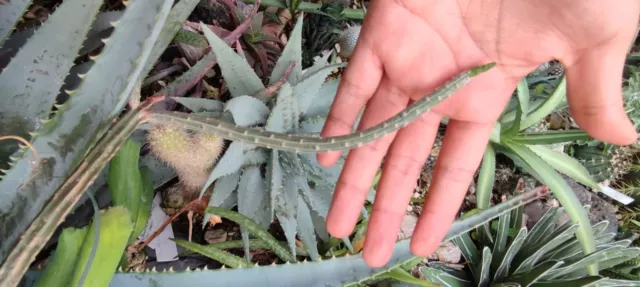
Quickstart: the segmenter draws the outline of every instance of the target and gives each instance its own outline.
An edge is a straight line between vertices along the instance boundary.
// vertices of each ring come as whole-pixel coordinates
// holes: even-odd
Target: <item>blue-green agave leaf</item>
[[[265,190],[264,181],[261,175],[260,167],[256,166],[251,166],[244,168],[238,186],[238,212],[257,222],[261,218],[256,218],[257,209],[265,197]],[[240,229],[244,247],[245,258],[250,261],[249,242],[249,233],[242,225]]]
[[[247,95],[254,95],[266,88],[260,79],[256,74],[253,68],[224,41],[216,35],[205,25],[201,22],[201,27],[212,49],[212,52],[215,54],[225,82],[228,87],[232,97]]]
[[[279,153],[278,162],[283,172],[282,192],[276,194],[275,199],[274,212],[283,230],[289,244],[292,253],[294,257],[296,256],[295,249],[296,245],[297,221],[298,201],[299,193],[298,195],[299,185],[294,176],[295,169],[295,165],[291,163],[291,157],[295,157],[295,153],[280,151]]]
[[[293,70],[289,75],[287,79],[290,84],[297,83],[302,76],[302,37],[303,15],[300,15],[294,28],[290,35],[287,43],[273,69],[269,79],[269,85],[273,84],[283,77],[287,68],[289,67],[292,62],[295,62]]]
[[[292,88],[287,82],[279,89],[277,100],[267,120],[265,128],[269,131],[283,133],[294,131],[296,130],[299,124],[298,103]]]
[[[335,78],[327,81],[322,85],[320,89],[316,94],[311,103],[305,112],[303,119],[318,117],[326,117],[328,114],[337,92],[338,87],[340,82],[340,78]]]
[[[224,108],[224,103],[220,101],[212,99],[199,98],[183,97],[170,97],[177,102],[186,107],[190,110],[195,113],[206,112],[222,112]]]
[[[209,202],[209,206],[218,207],[227,199],[238,186],[241,173],[240,174],[240,169],[230,174],[220,177],[216,182],[213,192],[212,196]]]
[[[197,4],[201,1],[198,0],[180,0],[174,6],[169,13],[165,22],[152,50],[141,74],[143,78],[146,77],[156,61],[165,50],[185,21],[192,12]]]
[[[533,252],[523,261],[519,265],[516,269],[514,273],[515,274],[527,273],[531,271],[545,254],[571,238],[575,236],[575,231],[579,225],[573,224],[571,227],[565,230],[561,233],[551,239],[547,241],[543,240],[544,244],[539,248]]]
[[[231,99],[225,102],[224,110],[228,111],[232,114],[235,123],[240,126],[251,126],[259,124],[264,124],[269,116],[270,110],[263,102],[252,96],[243,95]]]
[[[297,83],[293,88],[294,93],[298,99],[298,103],[299,109],[302,114],[306,114],[309,107],[320,90],[324,82],[331,72],[337,68],[345,66],[346,65],[340,64],[338,65],[326,65],[320,68],[316,71],[310,71],[304,74],[304,76],[301,81]]]
[[[15,25],[29,6],[31,2],[30,0],[12,0],[8,3],[0,6],[0,45],[1,45],[14,28]]]
[[[0,84],[3,94],[0,98],[0,134],[9,135],[17,135],[28,139],[28,133],[37,130],[42,126],[42,122],[48,118],[59,90],[62,85],[91,26],[86,24],[93,21],[103,1],[97,0],[70,0],[64,2],[34,34],[20,50],[4,69],[0,75]],[[6,162],[11,154],[15,152],[18,148],[14,141],[0,141],[0,162]],[[21,0],[10,4],[0,5],[0,15],[21,5]]]
[[[270,157],[267,163],[266,168],[266,174],[265,179],[267,187],[269,194],[269,200],[270,214],[269,221],[273,222],[274,218],[274,213],[276,202],[276,197],[283,192],[283,174],[279,159],[279,151],[274,149],[270,152]]]
[[[172,1],[137,0],[130,3],[108,43],[78,89],[58,112],[53,120],[45,125],[32,144],[38,152],[41,160],[37,168],[37,173],[33,175],[32,167],[33,154],[29,151],[9,170],[0,183],[0,196],[3,200],[0,209],[0,248],[0,257],[3,261],[7,252],[30,223],[35,218],[56,189],[60,186],[92,144],[108,127],[115,114],[120,113],[121,103],[126,102],[140,73],[142,66],[151,49],[169,11]]]
[[[311,212],[307,205],[302,198],[303,197],[298,197],[297,224],[297,231],[302,242],[308,251],[310,256],[312,260],[319,260],[320,258],[319,253],[317,247],[317,243],[315,234],[315,230],[313,221],[311,217]]]
[[[200,196],[203,196],[207,188],[217,179],[223,176],[231,174],[240,170],[245,162],[244,156],[247,152],[256,146],[242,142],[234,141],[229,146],[220,160],[216,164],[210,173],[207,179],[200,192]]]
[[[535,283],[543,278],[546,274],[562,265],[565,262],[559,261],[546,261],[536,266],[529,271],[519,275],[510,277],[508,280],[509,283],[516,283],[522,286],[531,286],[531,284]]]

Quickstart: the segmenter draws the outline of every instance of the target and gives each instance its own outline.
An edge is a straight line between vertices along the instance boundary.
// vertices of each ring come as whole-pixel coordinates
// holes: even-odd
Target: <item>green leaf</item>
[[[81,248],[88,232],[89,228],[85,226],[85,227],[79,229],[73,228],[64,228],[59,237],[56,249],[38,281],[34,285],[34,287],[63,287],[68,285],[76,265]]]
[[[476,272],[481,268],[482,262],[482,258],[478,250],[470,236],[467,234],[463,234],[459,236],[452,239],[456,246],[460,248],[462,254],[465,259],[470,266],[471,271],[477,283],[481,275]],[[475,215],[469,215],[474,216]]]
[[[199,2],[199,0],[181,0],[172,8],[167,17],[167,18],[146,62],[143,70],[141,74],[142,77],[146,77],[158,58],[160,57],[172,40],[179,29],[182,28],[183,24]]]
[[[477,180],[477,209],[487,209],[490,205],[490,201],[493,190],[493,186],[495,173],[495,151],[489,142],[486,147]],[[488,225],[484,225],[479,230],[480,238],[489,242],[493,242],[493,239],[491,235],[491,231]]]
[[[534,226],[530,232],[524,244],[526,246],[532,246],[541,241],[544,236],[549,233],[555,228],[556,224],[556,216],[559,212],[559,208],[553,207],[548,210],[543,215]],[[520,253],[520,255],[524,253]]]
[[[110,162],[108,170],[108,185],[112,200],[113,206],[121,205],[127,208],[131,216],[131,222],[137,222],[138,211],[142,197],[143,187],[142,176],[139,167],[139,158],[141,145],[133,140],[129,139],[120,148]]]
[[[29,139],[29,133],[38,130],[49,116],[59,90],[62,85],[91,26],[86,24],[92,22],[103,2],[96,0],[69,0],[61,4],[17,53],[0,74],[0,86],[3,94],[0,98],[0,134],[7,135],[15,135]],[[30,1],[21,1],[15,0],[10,4],[0,5],[0,23],[6,24],[15,20],[10,16],[19,16]],[[11,154],[18,150],[18,146],[12,141],[0,141],[0,163],[7,162]],[[0,33],[8,32],[5,25],[0,25]],[[2,164],[0,168],[8,168]],[[0,34],[2,38],[7,35]]]
[[[297,212],[297,232],[301,240],[309,252],[310,256],[312,260],[316,261],[321,259],[318,252],[317,243],[315,235],[315,230],[310,210],[302,198],[303,197],[298,197]]]
[[[509,139],[514,142],[526,145],[549,145],[568,142],[588,140],[592,138],[586,133],[580,130],[559,130],[557,131],[550,131],[530,133],[518,134]]]
[[[282,78],[286,70],[292,62],[295,62],[294,67],[287,79],[290,84],[297,83],[302,76],[302,34],[303,18],[301,14],[300,17],[291,33],[285,46],[269,78],[269,85],[273,85],[277,81]]]
[[[183,97],[170,97],[174,100],[184,106],[190,110],[195,113],[206,112],[222,112],[225,104],[220,101],[212,99],[199,98]]]
[[[298,194],[298,184],[294,177],[291,181],[292,175],[286,166],[289,156],[293,153],[280,151],[277,164],[279,164],[284,173],[282,187],[282,192],[275,194],[274,211],[279,222],[289,243],[291,251],[295,257],[295,246],[297,226]]]
[[[60,109],[51,122],[47,123],[32,144],[38,152],[42,163],[37,167],[39,171],[23,189],[18,188],[32,176],[32,164],[33,154],[28,150],[0,182],[0,199],[9,206],[0,206],[0,247],[0,261],[4,260],[7,253],[30,223],[38,214],[57,188],[63,183],[91,146],[109,126],[116,114],[121,112],[122,104],[126,102],[140,73],[142,64],[148,55],[173,1],[136,0],[129,5],[109,41],[80,86]]]
[[[547,116],[557,108],[560,103],[566,99],[566,76],[563,76],[563,78],[550,97],[546,99],[544,103],[536,109],[530,113],[526,119],[522,121],[520,126],[520,130],[523,130],[531,126],[540,121]]]
[[[616,246],[599,250],[595,252],[591,253],[586,256],[581,256],[580,259],[573,262],[566,262],[564,266],[560,268],[556,269],[552,271],[547,275],[549,279],[559,278],[565,275],[573,272],[579,270],[584,270],[586,267],[603,260],[619,256],[620,252],[625,249],[622,247]]]
[[[238,186],[238,212],[243,215],[255,221],[259,221],[261,219],[256,216],[258,208],[265,198],[265,188],[263,179],[260,172],[260,168],[257,166],[251,166],[244,168]],[[245,254],[245,258],[248,259],[249,251],[249,236],[248,232],[245,228],[241,228],[242,238],[244,244]]]
[[[478,276],[476,282],[478,282],[478,286],[489,286],[490,280],[490,270],[492,258],[492,253],[490,248],[486,246],[483,249],[482,257],[482,261],[479,267],[477,272]]]
[[[530,98],[529,89],[526,76],[525,78],[524,76],[520,81],[517,86],[517,93],[520,110],[522,112],[521,119],[521,120],[525,120],[527,116],[527,114],[529,110],[529,104]]]
[[[573,286],[577,287],[596,286],[601,286],[600,282],[605,280],[605,278],[598,276],[589,276],[578,279],[570,280],[554,280],[550,282],[538,282],[530,286],[533,287],[565,287],[569,286],[573,287]],[[597,283],[599,285],[593,285]]]
[[[554,169],[570,177],[578,182],[593,188],[599,189],[597,182],[593,179],[587,170],[578,160],[566,154],[552,150],[544,146],[539,146],[529,145],[525,146],[532,151]]]
[[[223,77],[228,87],[232,97],[236,97],[244,95],[253,95],[265,89],[265,87],[260,79],[256,74],[252,67],[225,42],[216,35],[205,25],[205,24],[200,23],[201,28],[211,47],[213,52],[216,56]]]
[[[434,283],[439,283],[445,286],[450,287],[469,287],[474,285],[470,281],[455,277],[455,276],[444,271],[429,267],[420,267],[419,270],[425,278]]]
[[[573,191],[559,174],[532,151],[521,145],[505,142],[505,146],[516,154],[532,168],[529,168],[537,173],[538,180],[548,186],[560,203],[566,210],[568,215],[574,223],[589,222],[588,216]],[[583,252],[587,254],[595,251],[595,241],[593,235],[593,231],[590,224],[581,224],[576,232],[578,240],[582,243]],[[597,274],[597,265],[593,264],[589,268],[591,274]]]
[[[217,261],[232,268],[236,268],[249,267],[250,265],[245,261],[243,259],[223,250],[209,245],[203,245],[188,241],[179,239],[172,239],[175,243],[187,249],[198,253],[208,257]]]
[[[261,101],[255,98],[255,97],[243,95],[231,99],[225,103],[224,111],[230,111],[236,124],[240,126],[251,126],[265,123],[270,113],[269,108]]]
[[[240,214],[232,211],[216,207],[209,206],[206,211],[209,213],[214,214],[233,221],[239,224],[240,226],[245,228],[251,233],[262,240],[269,245],[276,255],[280,258],[285,261],[291,262],[295,262],[295,259],[272,235],[246,216]]]
[[[507,250],[507,245],[509,230],[510,220],[511,218],[510,213],[503,213],[498,220],[498,224],[494,244],[492,249],[494,258],[491,263],[492,263],[491,269],[492,271],[492,278],[495,278],[496,272],[505,257]]]
[[[539,248],[534,250],[534,252],[526,252],[530,255],[520,264],[519,264],[514,273],[515,274],[529,273],[544,255],[572,237],[573,237],[578,226],[579,225],[575,224],[568,229],[548,241],[542,241],[545,243]]]
[[[0,5],[0,19],[2,19],[0,22],[0,46],[10,34],[14,28],[15,25],[20,19],[23,14],[29,6],[31,2],[30,0],[11,0],[9,4]]]
[[[519,253],[521,248],[527,237],[528,233],[527,229],[524,227],[520,229],[520,230],[514,239],[510,244],[503,258],[500,259],[500,263],[495,273],[494,280],[498,281],[502,280],[507,277],[510,272],[512,261],[515,257],[517,253]]]
[[[519,275],[510,277],[507,281],[512,282],[522,285],[520,286],[531,286],[531,284],[535,283],[546,275],[550,271],[555,269],[564,264],[562,261],[547,261],[542,263],[541,263],[533,268],[531,270]]]
[[[269,221],[272,222],[274,219],[274,214],[276,202],[276,197],[283,192],[283,175],[282,170],[279,159],[279,150],[271,150],[271,154],[270,158],[267,163],[266,168],[266,174],[265,179],[267,183],[269,193],[270,209],[270,217]]]
[[[440,286],[427,281],[421,280],[413,276],[406,271],[401,269],[402,268],[395,268],[390,270],[387,274],[388,278],[403,282],[420,286]]]

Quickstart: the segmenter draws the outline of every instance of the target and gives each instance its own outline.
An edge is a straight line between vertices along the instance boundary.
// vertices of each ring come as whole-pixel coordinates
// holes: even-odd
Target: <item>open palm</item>
[[[544,62],[557,58],[565,67],[567,79],[567,94],[570,110],[578,125],[596,139],[616,144],[629,144],[638,137],[623,109],[620,82],[625,56],[637,30],[640,2],[635,0],[604,1],[534,0],[428,0],[376,0],[369,8],[356,49],[343,76],[336,98],[321,136],[335,136],[349,133],[361,109],[366,106],[358,129],[369,128],[393,116],[463,70],[491,62],[497,63],[497,67],[474,78],[471,83],[406,127],[367,145],[350,151],[339,179],[327,221],[328,233],[341,238],[349,235],[355,226],[364,200],[379,166],[384,157],[383,170],[367,231],[363,254],[365,261],[373,267],[384,265],[388,261],[407,206],[424,163],[428,157],[441,119],[450,118],[420,219],[412,237],[411,248],[414,255],[425,256],[434,251],[450,227],[480,162],[494,124],[520,79]],[[325,166],[335,164],[340,152],[318,154],[318,161]]]

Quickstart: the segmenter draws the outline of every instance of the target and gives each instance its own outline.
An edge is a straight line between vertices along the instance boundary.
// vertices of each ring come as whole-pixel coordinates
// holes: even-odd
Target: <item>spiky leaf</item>
[[[213,194],[209,202],[209,206],[220,206],[231,194],[235,190],[238,185],[238,182],[240,178],[240,171],[235,171],[230,174],[219,177],[214,187]]]
[[[15,25],[25,11],[29,6],[31,2],[30,0],[11,0],[9,4],[0,5],[0,19],[2,19],[0,22],[0,43],[1,45],[14,28]]]
[[[250,150],[254,148],[252,145],[241,142],[232,142],[229,146],[220,160],[216,164],[216,165],[210,173],[207,179],[200,192],[200,196],[204,195],[204,193],[209,186],[217,179],[223,176],[231,174],[237,171],[242,167],[245,162],[244,155]]]
[[[527,237],[528,233],[527,229],[522,227],[514,239],[510,244],[495,273],[494,280],[498,281],[503,279],[509,274],[511,265],[513,259],[520,250]]]
[[[279,58],[269,78],[269,85],[271,85],[278,81],[283,75],[292,62],[295,62],[293,70],[289,75],[287,79],[289,83],[297,83],[302,75],[302,37],[303,15],[300,15],[294,28],[289,37],[288,41]]]
[[[253,69],[241,56],[236,53],[221,39],[216,35],[205,25],[201,23],[201,27],[212,49],[215,54],[224,79],[232,96],[235,97],[245,95],[253,95],[265,89],[265,87],[260,79],[256,74]]]
[[[242,259],[230,253],[215,247],[208,245],[203,245],[192,242],[187,241],[178,239],[173,239],[177,244],[189,250],[196,252],[213,259],[217,261],[230,267],[235,268],[247,267],[250,265]]]
[[[311,212],[306,204],[302,198],[303,197],[298,197],[297,214],[297,231],[301,240],[310,254],[312,260],[319,260],[320,258],[318,251],[314,225],[311,216]]]
[[[28,133],[37,130],[48,117],[60,88],[71,67],[91,25],[86,25],[94,19],[102,3],[98,0],[70,0],[63,3],[33,35],[4,69],[0,75],[0,87],[4,93],[0,100],[0,134],[9,135],[16,135],[28,138]],[[0,146],[0,163],[6,162],[11,154],[16,151],[17,147],[12,141],[1,141]],[[8,5],[0,5],[0,16],[10,16],[2,14],[13,12],[18,13],[14,9],[25,9],[20,6],[30,1],[13,1]],[[1,22],[12,21],[3,17]],[[0,168],[8,168],[1,164]]]
[[[33,155],[28,150],[22,159],[16,163],[0,182],[0,196],[6,204],[0,207],[0,237],[4,239],[0,244],[0,258],[4,259],[9,249],[50,198],[54,190],[60,186],[92,144],[105,130],[127,100],[140,73],[142,65],[148,56],[173,2],[169,1],[135,0],[128,6],[110,40],[79,88],[56,115],[53,121],[48,123],[43,129],[43,134],[39,135],[32,144],[39,153],[41,161],[38,172],[22,190],[18,188],[33,175],[32,165]]]
[[[224,104],[220,101],[212,99],[197,98],[185,97],[170,97],[177,102],[186,107],[190,110],[195,113],[206,112],[222,112],[224,109]]]

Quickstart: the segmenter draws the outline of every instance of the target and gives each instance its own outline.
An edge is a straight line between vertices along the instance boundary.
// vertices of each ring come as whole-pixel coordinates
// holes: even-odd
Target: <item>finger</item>
[[[378,267],[387,263],[392,254],[394,244],[397,238],[397,233],[400,229],[407,206],[413,194],[416,182],[429,155],[442,117],[432,112],[427,112],[406,127],[399,131],[390,147],[390,151],[385,159],[382,176],[377,189],[376,196],[367,230],[363,253],[363,257],[367,264],[373,267]]]
[[[633,124],[624,111],[621,87],[621,77],[625,60],[627,46],[612,42],[605,45],[585,50],[573,65],[567,68],[566,74],[567,82],[567,97],[571,114],[580,128],[598,140],[619,145],[631,144],[638,137]]]
[[[418,256],[427,256],[435,250],[444,236],[448,231],[450,226],[453,221],[482,158],[493,127],[493,123],[475,123],[450,120],[448,124],[442,147],[435,166],[431,184],[419,219],[411,241],[411,251]]]
[[[335,136],[347,134],[352,132],[356,119],[362,109],[374,94],[382,77],[383,69],[381,62],[375,54],[372,43],[369,39],[371,32],[367,32],[366,23],[362,28],[357,45],[347,67],[344,72],[340,81],[336,96],[329,112],[323,128],[320,134],[322,137]],[[325,166],[329,166],[335,164],[341,154],[340,150],[335,152],[319,153],[317,157],[319,164]]]
[[[370,143],[351,150],[348,155],[337,183],[327,220],[327,230],[333,237],[342,238],[348,236],[352,231],[356,223],[368,192],[382,160],[397,132],[393,132]],[[392,117],[407,107],[410,98],[393,86],[387,78],[383,78],[381,84],[364,113],[359,126],[359,130],[366,129]]]

